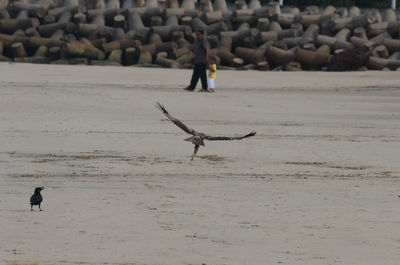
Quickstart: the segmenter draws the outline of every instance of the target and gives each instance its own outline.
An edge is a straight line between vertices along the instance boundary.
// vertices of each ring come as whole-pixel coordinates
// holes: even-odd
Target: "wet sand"
[[[217,71],[216,93],[192,93],[183,91],[191,75],[190,70],[73,66],[58,66],[0,63],[0,192],[0,264],[292,264],[376,264],[397,265],[400,251],[400,162],[400,78],[398,72],[354,72],[348,73]],[[153,105],[159,100],[170,113],[195,129],[211,134],[231,136],[257,130],[256,137],[232,142],[206,142],[193,162],[189,160],[194,146],[182,140],[188,136],[166,119]],[[44,186],[42,212],[29,210],[29,198],[35,186]]]

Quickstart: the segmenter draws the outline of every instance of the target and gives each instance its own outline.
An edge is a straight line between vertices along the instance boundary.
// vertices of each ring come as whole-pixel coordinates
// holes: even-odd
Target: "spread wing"
[[[163,105],[157,102],[156,107],[166,115],[168,119],[172,122],[177,126],[187,133],[190,134],[194,135],[195,134],[195,130],[192,130],[194,129],[188,127],[183,123],[179,120],[171,116],[167,111]]]
[[[233,137],[219,136],[212,136],[206,135],[204,138],[204,139],[212,141],[217,140],[240,140],[246,138],[251,137],[257,134],[256,133],[255,131],[252,132],[246,135],[242,136]]]

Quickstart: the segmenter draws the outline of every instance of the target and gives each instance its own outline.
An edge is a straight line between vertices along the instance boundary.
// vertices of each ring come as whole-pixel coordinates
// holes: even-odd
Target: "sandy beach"
[[[217,71],[216,93],[192,93],[183,90],[190,78],[191,70],[156,69],[129,67],[63,66],[0,63],[0,264],[13,265],[46,264],[135,264],[140,265],[215,264],[346,264],[376,264],[399,265],[400,241],[400,72],[349,72],[345,73],[297,72]],[[256,130],[257,136],[233,142],[206,142],[194,160],[190,161],[193,145],[182,140],[188,135],[166,119],[154,106],[158,101],[164,104],[168,111],[194,129],[214,135],[241,135]],[[42,212],[30,211],[29,198],[36,186],[44,186]]]

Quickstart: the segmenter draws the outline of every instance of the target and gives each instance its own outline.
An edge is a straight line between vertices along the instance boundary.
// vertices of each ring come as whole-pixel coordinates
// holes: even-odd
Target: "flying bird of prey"
[[[43,187],[36,187],[34,193],[30,198],[31,211],[33,211],[33,208],[31,208],[35,205],[37,205],[39,206],[39,210],[42,211],[41,206],[41,204],[43,200],[42,196],[40,192],[45,188]]]
[[[253,136],[257,133],[254,131],[246,135],[242,136],[233,137],[219,136],[212,136],[199,132],[198,132],[191,128],[187,127],[184,123],[177,119],[171,116],[162,104],[158,103],[157,102],[156,107],[165,114],[167,118],[177,126],[187,133],[193,136],[190,137],[183,140],[191,142],[195,145],[194,148],[194,152],[191,158],[192,161],[198,151],[200,145],[205,146],[204,141],[205,140],[215,141],[220,140],[239,140]]]

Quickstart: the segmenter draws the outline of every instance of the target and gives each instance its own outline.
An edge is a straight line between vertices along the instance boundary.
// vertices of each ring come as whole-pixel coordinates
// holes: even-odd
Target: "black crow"
[[[37,205],[39,206],[39,210],[42,211],[41,206],[41,204],[43,200],[42,196],[40,192],[45,188],[43,187],[36,187],[34,193],[30,198],[31,211],[33,211],[33,205]]]

